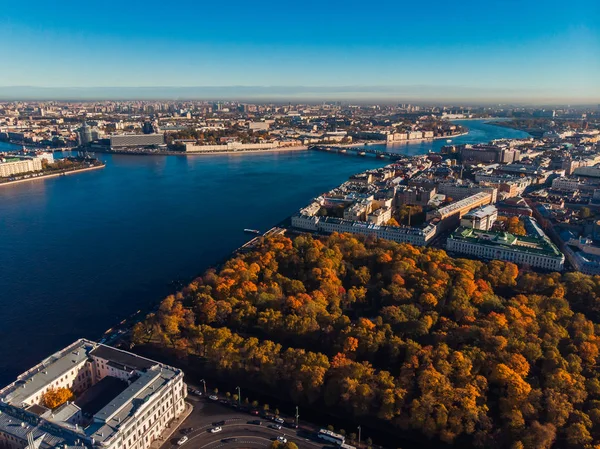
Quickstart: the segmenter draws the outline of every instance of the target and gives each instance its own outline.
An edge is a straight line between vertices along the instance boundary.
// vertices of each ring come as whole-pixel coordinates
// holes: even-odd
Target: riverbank
[[[386,140],[366,140],[350,143],[335,143],[335,142],[319,144],[314,144],[320,146],[331,146],[347,148],[353,148],[376,145],[385,146],[410,145],[410,144],[417,143],[430,142],[438,140],[451,139],[469,134],[468,129],[464,132],[446,136],[438,136],[431,138],[409,139],[389,142]]]
[[[297,151],[303,151],[308,150],[308,146],[303,145],[301,146],[285,147],[281,147],[264,149],[242,150],[211,151],[201,152],[188,152],[182,154],[186,156],[201,155],[226,155],[237,154],[260,153],[278,152]]]
[[[0,182],[0,187],[4,186],[17,184],[37,180],[41,180],[74,174],[83,172],[105,168],[105,163],[100,165],[77,169],[62,171],[54,173],[44,174],[38,176],[34,176],[27,178],[12,180],[13,181]]]
[[[144,150],[144,149],[129,151],[131,150],[104,150],[96,148],[91,149],[91,152],[107,154],[143,156],[176,156],[185,157],[189,156],[224,155],[242,154],[265,153],[299,151],[304,151],[308,149],[308,146],[303,145],[301,146],[281,147],[260,149],[244,150],[218,150],[208,151],[188,152],[161,150]]]
[[[267,152],[259,157],[190,157],[136,158],[106,154],[101,157],[108,169],[85,176],[64,177],[54,182],[23,184],[0,190],[0,212],[3,234],[0,250],[0,306],[6,318],[0,331],[0,384],[11,382],[21,372],[78,338],[103,338],[104,331],[140,310],[145,311],[192,280],[196,275],[217,264],[249,240],[242,228],[266,230],[306,205],[307,200],[340,184],[353,174],[385,165],[390,162],[374,158],[341,158],[319,151]],[[523,138],[526,134],[506,128],[469,121],[470,135],[458,137],[456,143],[478,143],[500,138]],[[446,142],[439,140],[399,146],[397,152],[408,155],[416,155],[438,150]],[[206,197],[212,200],[208,209],[204,204]]]

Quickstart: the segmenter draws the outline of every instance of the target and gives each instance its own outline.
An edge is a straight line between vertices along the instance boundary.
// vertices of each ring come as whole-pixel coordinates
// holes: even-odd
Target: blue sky
[[[180,0],[176,2],[155,1],[87,2],[64,0],[57,2],[32,0],[27,2],[5,2],[0,9],[0,86],[92,87],[121,86],[334,86],[403,87],[397,92],[418,92],[435,96],[442,92],[481,98],[511,97],[559,98],[597,101],[600,97],[600,2],[596,0],[555,1],[527,0],[377,2],[353,1],[339,2],[306,0],[301,2],[197,1]]]

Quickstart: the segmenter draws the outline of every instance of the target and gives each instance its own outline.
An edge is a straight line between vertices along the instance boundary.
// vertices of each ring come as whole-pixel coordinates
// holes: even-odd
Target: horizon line
[[[0,101],[31,100],[61,100],[66,101],[87,100],[198,100],[213,101],[217,99],[242,101],[248,99],[311,101],[364,101],[394,102],[403,101],[479,103],[561,104],[586,106],[600,104],[600,93],[590,96],[580,92],[567,92],[557,95],[553,89],[533,89],[519,88],[451,86],[433,85],[349,85],[333,86],[319,85],[315,86],[295,85],[218,85],[174,86],[170,85],[156,86],[45,86],[23,85],[1,85],[0,90]]]

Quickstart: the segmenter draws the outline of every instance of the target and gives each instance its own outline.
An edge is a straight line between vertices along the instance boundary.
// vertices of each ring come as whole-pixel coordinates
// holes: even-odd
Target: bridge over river
[[[335,153],[362,156],[370,155],[382,159],[399,160],[408,158],[404,155],[380,150],[361,147],[339,146],[314,145],[309,147],[309,150],[328,152]]]

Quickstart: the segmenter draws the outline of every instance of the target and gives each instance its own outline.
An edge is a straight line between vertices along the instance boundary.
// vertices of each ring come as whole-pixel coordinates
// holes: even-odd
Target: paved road
[[[283,426],[280,431],[267,426],[271,423],[267,420],[244,412],[240,412],[226,405],[204,398],[200,398],[190,395],[188,399],[194,407],[194,411],[182,424],[170,440],[163,445],[160,449],[172,449],[180,447],[184,449],[248,448],[268,448],[272,442],[279,436],[283,436],[289,441],[295,442],[300,449],[320,449],[324,447],[330,447],[313,440],[314,434],[301,429],[297,430]],[[192,427],[194,431],[187,433],[188,441],[181,446],[177,446],[177,442],[183,435],[180,429],[187,429]],[[218,424],[223,430],[215,434],[209,431]],[[249,424],[249,421],[261,420],[262,425]],[[237,440],[226,441],[233,438]]]

